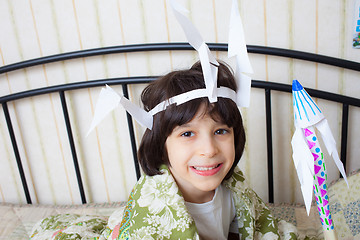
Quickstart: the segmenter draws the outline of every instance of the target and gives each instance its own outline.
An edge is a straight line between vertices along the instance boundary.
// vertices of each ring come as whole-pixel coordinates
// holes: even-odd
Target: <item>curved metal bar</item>
[[[352,106],[360,107],[360,99],[358,98],[350,97],[342,95],[324,91],[315,89],[309,88],[304,87],[305,90],[313,97],[340,103],[345,103]],[[252,87],[257,88],[263,88],[261,89],[268,88],[277,91],[287,92],[291,93],[292,91],[292,86],[288,84],[277,83],[273,82],[266,81],[252,80]]]
[[[253,46],[249,45],[247,47],[249,53],[253,53],[270,55],[289,58],[302,60],[324,64],[343,68],[351,70],[360,71],[360,63],[348,60],[317,54],[300,51],[287,49],[259,46]]]
[[[119,53],[140,52],[158,51],[195,50],[187,43],[154,43],[150,44],[143,44],[125,45],[91,49],[64,53],[38,58],[28,60],[7,65],[0,67],[0,74],[6,73],[12,71],[33,66],[62,61],[79,58]],[[352,61],[316,54],[294,50],[270,47],[250,45],[247,45],[248,53],[263,54],[291,58],[320,63],[340,67],[351,70],[360,71],[360,63]],[[228,51],[228,45],[221,43],[208,43],[209,49],[216,51]]]
[[[147,83],[156,79],[158,77],[150,77],[144,76],[146,77],[128,77],[120,78],[102,79],[89,81],[85,81],[67,84],[58,85],[25,91],[11,94],[0,97],[0,103],[16,100],[24,98],[36,96],[44,94],[52,93],[56,92],[73,90],[87,88],[100,87],[105,86],[105,84],[109,85],[120,84],[134,84]]]
[[[94,87],[100,87],[105,85],[124,84],[134,84],[147,83],[152,81],[158,78],[157,76],[140,76],[136,77],[127,77],[119,78],[103,79],[87,81],[73,83],[53,86],[30,90],[12,94],[0,97],[0,103],[16,100],[28,97],[51,93],[62,91],[74,90],[78,89]],[[305,88],[308,93],[313,97],[319,98],[336,102],[348,104],[349,106],[353,106],[360,107],[360,99],[314,89],[310,88]],[[268,89],[278,91],[287,92],[291,93],[291,85],[287,84],[277,83],[266,81],[256,80],[252,80],[252,87],[257,88]]]

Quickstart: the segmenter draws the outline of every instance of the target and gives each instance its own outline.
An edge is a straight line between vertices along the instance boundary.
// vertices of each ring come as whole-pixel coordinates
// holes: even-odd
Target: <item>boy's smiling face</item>
[[[194,118],[189,122],[180,126],[175,127],[173,131],[168,137],[165,144],[170,165],[169,168],[179,187],[186,201],[190,202],[199,203],[207,202],[211,200],[214,194],[215,190],[222,182],[234,163],[235,155],[234,134],[233,129],[221,122],[216,121],[210,116],[204,113],[204,107],[200,107]]]

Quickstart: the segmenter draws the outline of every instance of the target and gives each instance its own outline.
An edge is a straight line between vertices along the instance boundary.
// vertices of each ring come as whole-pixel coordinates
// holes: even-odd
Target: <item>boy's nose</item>
[[[198,145],[199,143],[200,155],[203,156],[204,156],[209,158],[215,156],[218,152],[218,148],[215,140],[211,137],[204,137],[199,141]]]

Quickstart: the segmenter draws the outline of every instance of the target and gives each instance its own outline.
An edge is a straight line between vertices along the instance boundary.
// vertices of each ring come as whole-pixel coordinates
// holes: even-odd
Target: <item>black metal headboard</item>
[[[62,109],[75,170],[82,203],[87,203],[77,156],[66,100],[66,92],[71,90],[103,86],[106,84],[111,85],[122,85],[124,97],[128,97],[128,85],[132,84],[147,83],[157,78],[156,76],[142,76],[140,77],[132,77],[103,79],[66,84],[29,90],[0,97],[0,102],[2,105],[13,149],[24,191],[27,203],[32,203],[18,148],[17,142],[8,108],[8,103],[16,100],[39,95],[53,93],[58,93],[61,100]],[[188,43],[159,43],[157,44],[146,44],[118,46],[86,50],[66,53],[44,57],[25,61],[0,67],[0,75],[13,71],[38,65],[78,58],[118,53],[158,51],[194,50]],[[271,114],[271,91],[291,92],[291,85],[277,83],[257,80],[252,80],[252,87],[264,89],[265,95],[266,119],[267,153],[269,202],[274,202],[273,165],[272,119]],[[343,68],[353,70],[360,72],[360,63],[326,56],[285,49],[248,45],[248,53],[271,55],[314,62]],[[348,126],[349,106],[353,106],[360,107],[360,99],[322,91],[313,89],[305,88],[312,97],[342,103],[341,151],[341,159],[346,166],[346,157]],[[136,155],[137,150],[133,123],[130,115],[127,113],[127,117],[135,169],[137,178],[140,178],[140,170]],[[227,51],[227,44],[208,44],[210,49],[216,51]]]

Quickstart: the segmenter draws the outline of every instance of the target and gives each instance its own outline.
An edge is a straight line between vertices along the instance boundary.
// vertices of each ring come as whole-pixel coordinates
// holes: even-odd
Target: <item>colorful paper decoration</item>
[[[323,229],[325,239],[337,239],[334,230],[334,226],[329,207],[329,197],[327,193],[327,175],[324,155],[321,149],[317,136],[315,132],[315,127],[320,133],[324,143],[330,155],[344,178],[345,182],[348,184],[343,165],[340,159],[336,148],[336,144],[327,121],[320,109],[314,101],[297,80],[294,80],[292,85],[295,131],[292,140],[293,158],[300,183],[305,204],[308,215],[309,215],[312,199],[312,192],[314,192]]]

